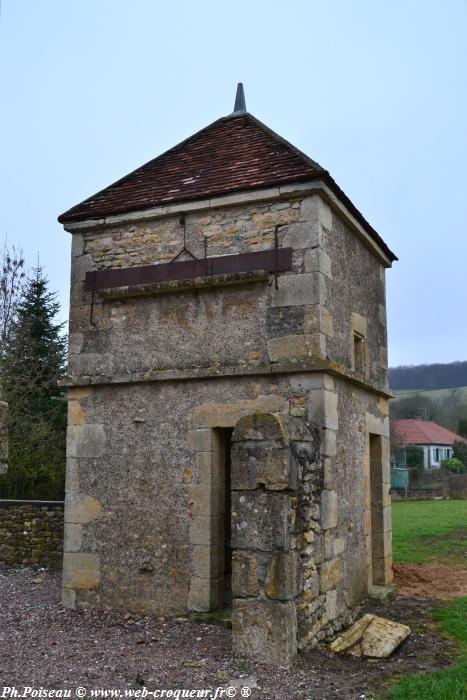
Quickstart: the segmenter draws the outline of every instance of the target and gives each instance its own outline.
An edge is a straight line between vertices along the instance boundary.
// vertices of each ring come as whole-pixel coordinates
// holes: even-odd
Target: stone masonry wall
[[[326,316],[330,321],[323,330],[327,355],[342,366],[356,371],[353,354],[353,332],[357,332],[363,337],[365,345],[365,369],[362,377],[381,387],[387,386],[388,377],[385,284],[385,268],[336,214],[325,216],[322,228],[322,253],[327,262],[323,272]]]
[[[165,614],[209,609],[218,598],[216,588],[223,577],[213,552],[217,526],[224,510],[216,433],[223,428],[233,429],[241,419],[261,412],[301,420],[316,436],[317,456],[302,472],[294,497],[301,531],[292,533],[291,561],[299,553],[301,587],[283,604],[293,603],[297,622],[296,643],[305,649],[346,624],[370,584],[372,495],[370,489],[369,433],[387,438],[387,417],[385,349],[384,267],[319,195],[296,194],[285,201],[239,203],[223,208],[186,213],[187,247],[202,258],[204,236],[208,236],[208,256],[273,248],[274,226],[279,225],[279,246],[293,248],[291,271],[279,274],[277,290],[273,274],[248,284],[187,289],[138,298],[124,292],[95,295],[91,319],[91,293],[84,288],[85,271],[169,261],[181,248],[184,234],[176,214],[73,234],[69,362],[70,374],[63,595],[65,605],[95,604]],[[367,362],[364,373],[357,375],[353,354],[353,332],[364,337]],[[383,569],[390,540],[387,529],[390,520],[385,515],[380,534],[385,545],[380,554]],[[257,584],[264,593],[267,566],[261,564]],[[272,569],[280,571],[283,562],[280,556]]]
[[[38,566],[61,568],[63,553],[63,502],[45,501],[26,501],[0,500],[0,564],[13,567]]]
[[[104,232],[74,233],[70,319],[70,344],[69,371],[72,376],[112,375],[190,367],[241,366],[246,368],[290,359],[295,361],[320,356],[320,329],[314,325],[315,310],[320,302],[321,273],[316,273],[310,249],[317,244],[319,196],[304,199],[262,204],[254,203],[206,212],[191,212],[186,216],[187,247],[202,258],[204,235],[208,240],[208,255],[234,254],[270,249],[274,246],[274,226],[279,225],[279,246],[293,248],[293,270],[281,276],[280,290],[275,290],[271,276],[268,283],[182,292],[149,298],[102,298],[98,294],[94,300],[94,328],[90,323],[91,294],[84,289],[84,275],[89,270],[169,261],[182,248],[183,232],[177,216],[107,228]]]

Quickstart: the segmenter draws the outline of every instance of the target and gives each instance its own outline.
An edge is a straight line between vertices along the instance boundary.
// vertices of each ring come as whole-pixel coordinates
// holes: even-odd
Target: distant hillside
[[[389,380],[391,389],[396,390],[408,390],[413,389],[428,390],[467,386],[467,361],[460,361],[447,364],[430,364],[411,366],[402,366],[389,369]]]

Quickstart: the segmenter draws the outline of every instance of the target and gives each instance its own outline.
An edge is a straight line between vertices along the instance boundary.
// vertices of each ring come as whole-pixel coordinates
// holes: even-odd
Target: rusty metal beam
[[[86,290],[91,291],[120,287],[143,285],[166,281],[179,280],[214,275],[262,270],[268,272],[282,272],[290,270],[292,266],[292,248],[281,248],[250,253],[211,257],[203,259],[190,260],[135,267],[91,271],[86,273]]]

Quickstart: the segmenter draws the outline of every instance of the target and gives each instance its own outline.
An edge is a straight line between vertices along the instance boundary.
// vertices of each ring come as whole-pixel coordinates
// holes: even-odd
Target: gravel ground
[[[91,689],[136,689],[215,688],[237,679],[238,686],[251,685],[253,699],[323,700],[371,698],[374,692],[382,693],[399,674],[443,667],[452,662],[454,646],[437,635],[429,615],[436,602],[404,596],[383,608],[372,607],[367,610],[411,625],[413,633],[390,659],[382,661],[364,661],[347,657],[336,657],[323,648],[301,655],[293,669],[281,669],[248,662],[232,661],[230,630],[220,626],[189,621],[145,617],[138,619],[122,612],[103,610],[64,610],[60,604],[60,575],[54,572],[0,569],[0,686],[16,686],[20,691],[25,686],[51,689],[84,687],[89,698]],[[35,584],[39,576],[43,581]]]

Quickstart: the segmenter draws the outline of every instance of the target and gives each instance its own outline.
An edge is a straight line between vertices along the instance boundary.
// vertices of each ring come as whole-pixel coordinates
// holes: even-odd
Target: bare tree
[[[0,264],[1,268],[0,279],[0,355],[3,355],[5,344],[8,340],[12,324],[15,318],[18,301],[20,297],[26,275],[25,268],[25,261],[23,255],[22,250],[13,246],[9,250],[6,240],[0,254]]]

